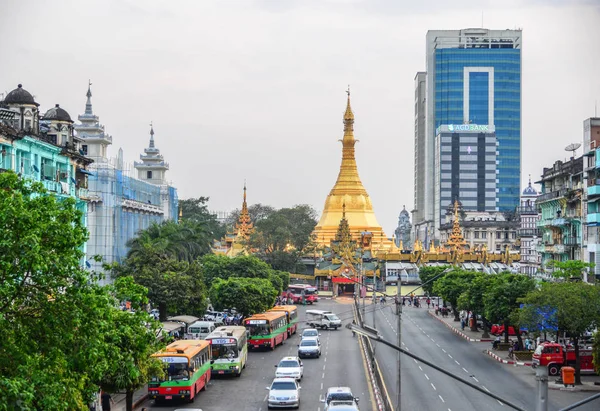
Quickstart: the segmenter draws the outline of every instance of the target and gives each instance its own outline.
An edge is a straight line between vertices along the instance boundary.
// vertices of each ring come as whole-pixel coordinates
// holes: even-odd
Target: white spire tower
[[[88,90],[86,94],[87,98],[85,110],[84,114],[77,117],[81,124],[74,126],[79,138],[82,140],[81,147],[85,155],[97,162],[107,161],[107,149],[108,145],[112,144],[112,136],[105,133],[104,126],[100,124],[98,116],[93,114],[91,99],[92,96],[91,89],[92,82],[88,82]]]
[[[159,149],[155,147],[153,124],[151,123],[149,147],[144,149],[144,154],[139,155],[142,162],[135,162],[134,166],[138,171],[138,179],[158,185],[162,185],[166,184],[165,177],[166,172],[169,168],[169,164],[164,162],[164,158],[160,153]]]

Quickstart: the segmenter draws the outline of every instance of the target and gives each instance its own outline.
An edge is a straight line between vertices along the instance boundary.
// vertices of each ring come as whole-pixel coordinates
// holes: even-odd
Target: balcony
[[[595,226],[600,225],[600,213],[588,213],[587,215],[587,219],[586,221],[588,225],[590,225]]]
[[[580,246],[580,241],[579,237],[575,236],[566,236],[564,237],[563,238],[563,244],[568,247],[575,247]]]
[[[78,188],[77,191],[77,197],[83,200],[87,200],[90,198],[88,189],[84,188]]]
[[[520,215],[536,215],[538,214],[538,210],[536,206],[535,205],[532,205],[528,206],[517,206],[516,209],[516,213]]]
[[[600,196],[600,185],[595,185],[591,186],[588,186],[587,189],[587,193],[588,197],[593,197]],[[598,181],[595,182],[598,183]]]
[[[58,193],[62,193],[62,188],[60,184],[60,183],[50,180],[42,180],[42,182],[44,186],[48,191]]]
[[[541,235],[541,230],[539,229],[518,229],[517,232],[517,236],[520,237],[531,237],[535,236],[540,237]]]
[[[565,188],[547,193],[541,195],[536,199],[536,203],[538,204],[542,202],[553,200],[557,199],[564,196],[567,193],[568,189]]]

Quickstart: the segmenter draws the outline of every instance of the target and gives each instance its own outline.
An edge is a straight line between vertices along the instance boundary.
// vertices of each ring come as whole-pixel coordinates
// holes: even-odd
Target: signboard
[[[214,338],[210,340],[212,342],[210,343],[216,345],[231,344],[235,344],[236,342],[236,340],[232,338]]]
[[[188,359],[185,357],[172,357],[166,356],[168,357],[160,357],[161,360],[166,363],[188,363]]]
[[[268,322],[265,320],[247,320],[246,323],[247,324],[253,325],[260,324],[265,324]]]
[[[450,124],[448,125],[440,125],[436,130],[436,135],[442,133],[459,133],[463,132],[482,133],[495,133],[495,125],[462,124]]]

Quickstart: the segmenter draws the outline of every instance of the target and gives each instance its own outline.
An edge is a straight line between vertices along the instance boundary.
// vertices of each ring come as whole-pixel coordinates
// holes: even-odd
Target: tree
[[[474,275],[471,281],[467,284],[465,289],[459,297],[457,301],[458,308],[470,311],[472,312],[472,316],[475,320],[471,329],[473,331],[478,331],[477,326],[477,315],[485,316],[484,296],[488,289],[491,283],[489,275],[478,272],[474,274]],[[484,319],[484,335],[488,333],[485,324],[485,317]]]
[[[220,223],[215,215],[208,210],[208,205],[209,197],[201,197],[197,198],[192,198],[178,201],[181,209],[181,217],[183,221],[192,221],[204,225],[212,240],[213,239],[220,239],[225,236],[226,232],[225,224]]]
[[[433,288],[433,292],[443,298],[444,303],[449,302],[454,312],[454,321],[459,321],[458,299],[468,285],[468,283],[474,278],[475,272],[456,269],[435,281]]]
[[[116,264],[110,267],[113,271],[113,278],[132,276],[137,283],[147,288],[149,300],[153,306],[158,306],[160,320],[164,322],[169,314],[185,314],[203,316],[207,305],[206,300],[206,289],[201,265],[199,261],[190,262],[177,260],[166,256],[159,250],[147,247],[129,256],[122,265]]]
[[[528,293],[535,289],[535,280],[524,275],[507,273],[502,273],[495,276],[490,276],[491,282],[483,297],[485,309],[485,317],[491,321],[504,324],[504,342],[508,344],[509,336],[509,326],[513,325],[520,345],[523,346],[519,329],[519,321],[518,310],[520,306],[520,300],[525,297]]]
[[[593,357],[594,371],[595,369],[596,374],[600,374],[600,331],[596,331],[594,334],[592,351]]]
[[[210,234],[204,224],[199,222],[188,220],[179,224],[173,220],[168,220],[161,223],[153,223],[147,229],[140,231],[136,237],[130,240],[127,245],[130,248],[127,257],[135,257],[138,253],[144,254],[148,248],[166,257],[184,261],[191,262],[202,256],[211,252],[211,245]]]
[[[147,291],[144,287],[135,283],[132,277],[119,277],[109,289],[114,297],[114,306],[110,311],[109,321],[103,324],[107,327],[104,340],[106,348],[104,355],[110,364],[98,382],[102,389],[111,392],[125,391],[126,395],[126,411],[133,411],[133,395],[136,390],[142,387],[154,376],[161,376],[164,371],[162,362],[150,356],[163,347],[156,337],[159,330],[159,323],[150,318],[145,308],[148,302]],[[118,310],[118,303],[125,300],[130,301],[136,311],[132,312]]]
[[[227,308],[234,308],[244,316],[248,316],[268,310],[274,305],[278,292],[269,280],[261,278],[239,278],[233,277],[226,280],[220,279],[215,279],[210,289],[210,299],[215,309],[220,310]]]
[[[254,256],[247,256],[241,255],[231,258],[221,255],[206,255],[198,262],[201,264],[206,286],[210,288],[216,279],[243,278],[261,278],[268,279],[272,284],[275,289],[280,293],[285,285],[289,284],[289,273],[284,273],[274,270],[265,262]]]
[[[76,410],[87,409],[87,404],[98,387],[93,382],[105,371],[103,329],[97,325],[106,320],[109,298],[104,289],[96,284],[96,278],[80,268],[84,256],[83,245],[87,236],[82,212],[78,210],[74,199],[56,197],[48,194],[42,184],[21,178],[11,172],[2,172],[0,176],[0,327],[2,334],[0,341],[0,410]]]
[[[588,263],[578,260],[572,260],[560,261],[552,260],[551,265],[554,269],[553,273],[552,273],[554,277],[568,280],[570,279],[577,280],[581,280],[583,277],[583,273],[589,268],[594,267],[594,263]]]
[[[252,204],[253,205],[248,206],[248,212],[252,222],[255,224],[264,219],[269,217],[271,214],[275,212],[275,208],[271,206],[260,204],[262,203]],[[230,213],[225,222],[227,227],[233,227],[238,220],[241,212],[239,208]]]
[[[422,288],[427,295],[433,295],[433,287],[436,281],[430,281],[434,278],[440,274],[449,267],[445,266],[423,266],[419,268],[419,277],[423,285]]]
[[[283,208],[273,212],[265,218],[255,223],[255,230],[247,241],[249,248],[256,250],[255,254],[268,263],[276,270],[296,271],[297,262],[303,251],[311,247],[314,242],[312,234],[317,222],[315,209],[307,205],[297,205],[291,208]]]
[[[600,325],[600,288],[586,283],[576,282],[551,282],[542,284],[540,288],[529,292],[523,300],[524,306],[520,313],[521,320],[530,324],[536,324],[531,320],[538,316],[540,312],[554,309],[554,314],[551,318],[555,323],[556,328],[567,333],[573,340],[573,344],[575,348],[576,362],[575,368],[576,372],[576,384],[581,384],[579,350],[579,340],[587,332]]]

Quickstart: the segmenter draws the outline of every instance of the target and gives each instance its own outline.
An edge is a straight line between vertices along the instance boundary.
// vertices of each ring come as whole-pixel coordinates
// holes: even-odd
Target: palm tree
[[[137,236],[129,241],[127,245],[129,249],[127,256],[129,258],[145,255],[146,252],[150,250],[166,258],[173,258],[182,261],[192,262],[199,257],[210,252],[210,233],[205,225],[201,223],[190,221],[185,221],[179,224],[171,220],[159,223],[154,223],[145,230],[140,231]]]

